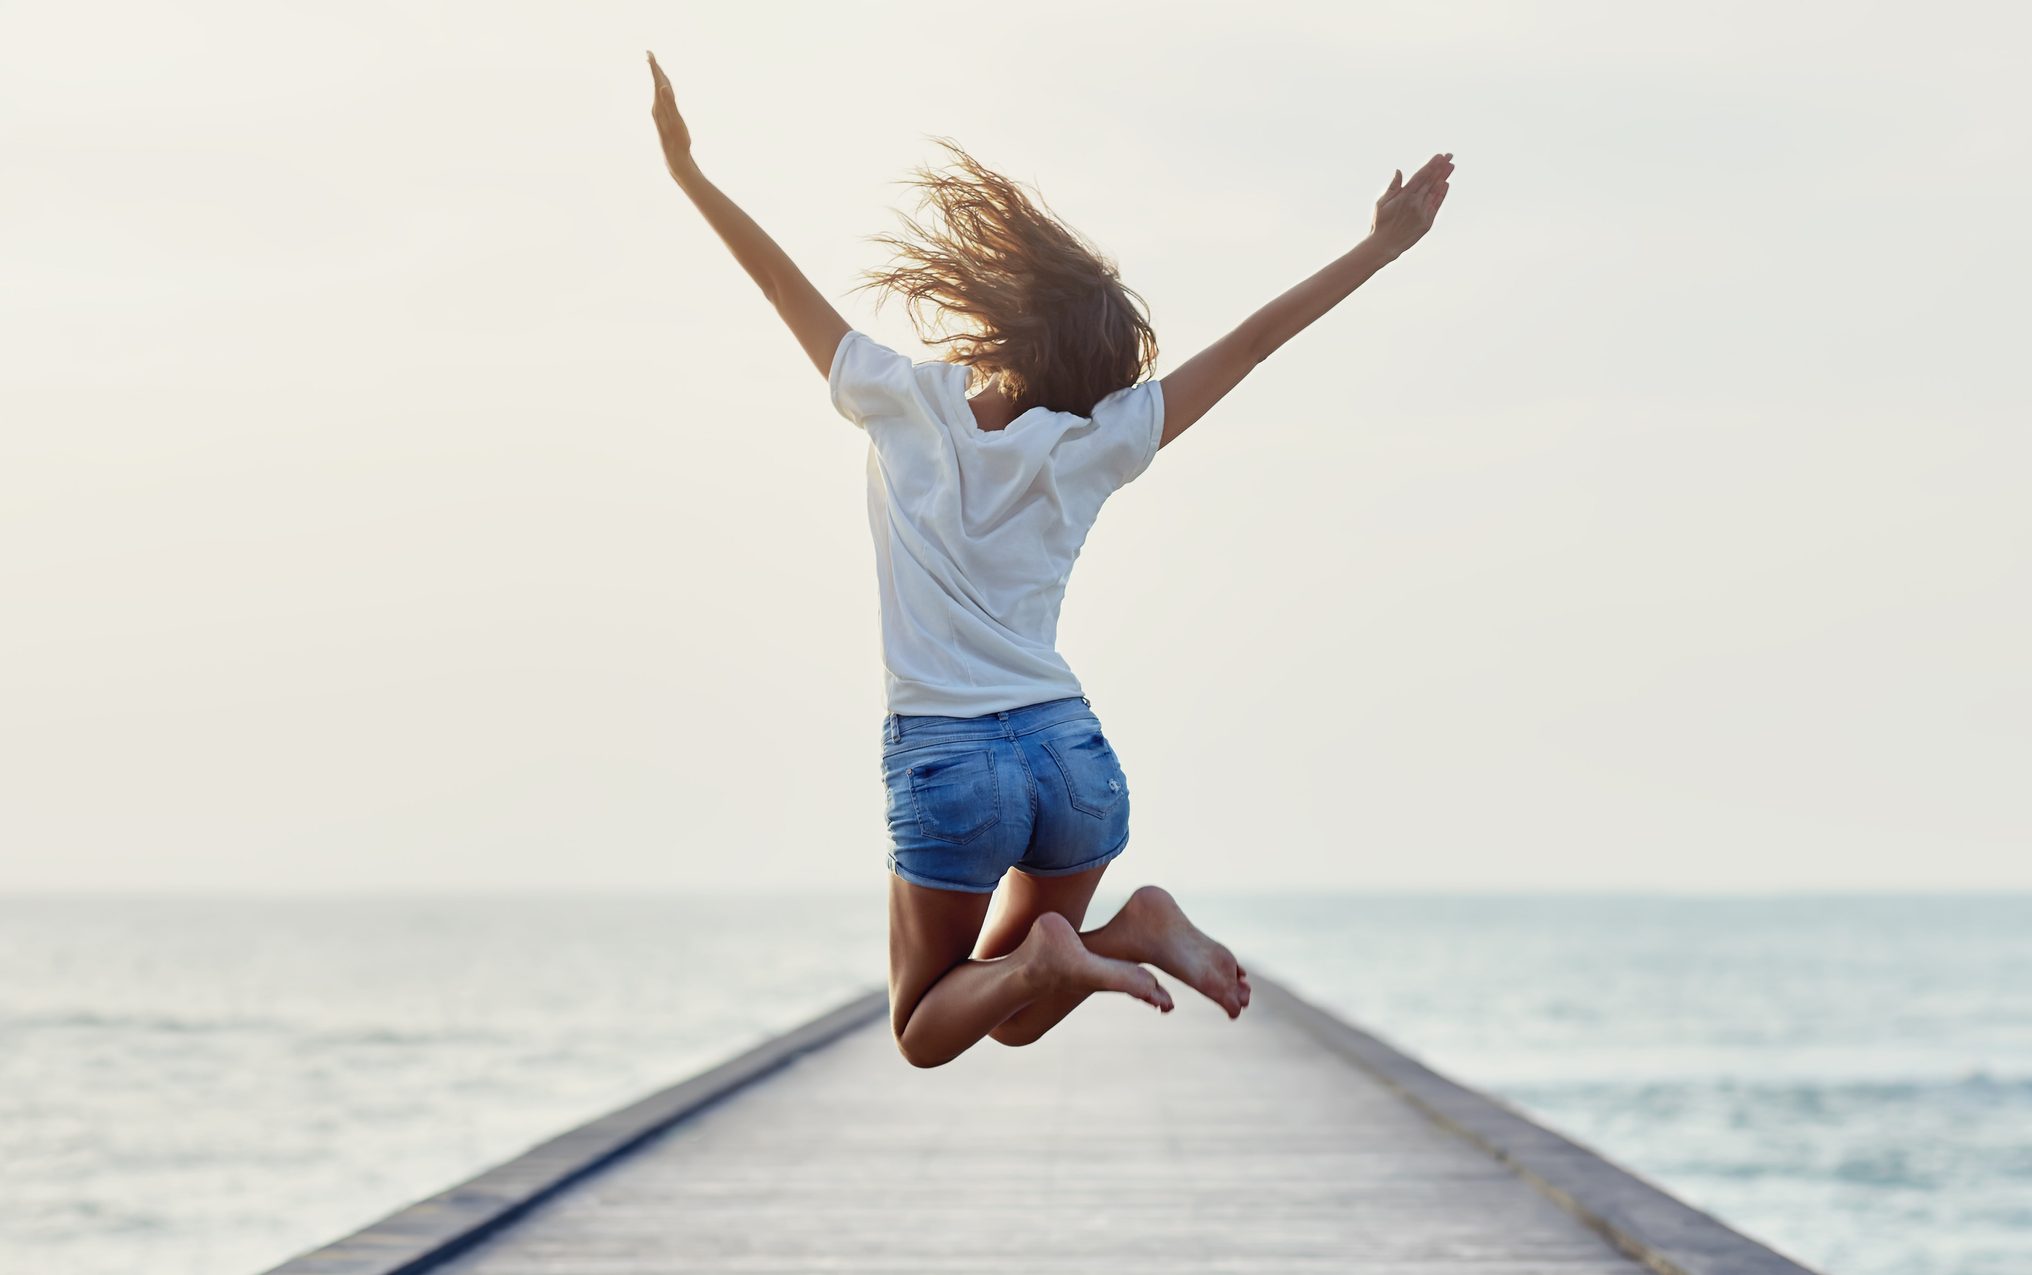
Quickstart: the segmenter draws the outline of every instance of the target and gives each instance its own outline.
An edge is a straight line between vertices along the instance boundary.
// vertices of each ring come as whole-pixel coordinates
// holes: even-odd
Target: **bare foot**
[[[1040,993],[1069,990],[1123,992],[1167,1012],[1174,1008],[1173,1000],[1156,977],[1138,963],[1101,956],[1089,950],[1070,921],[1058,912],[1046,912],[1037,917],[1024,940],[1012,955]]]
[[[1135,889],[1117,916],[1106,925],[1114,947],[1181,980],[1221,1006],[1232,1020],[1252,999],[1247,976],[1228,949],[1194,926],[1167,891],[1152,884]]]

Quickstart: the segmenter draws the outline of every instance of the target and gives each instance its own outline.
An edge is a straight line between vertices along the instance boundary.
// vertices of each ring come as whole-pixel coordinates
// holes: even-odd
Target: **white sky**
[[[969,31],[967,10],[925,5],[352,5],[5,6],[0,106],[0,888],[645,888],[881,881],[879,612],[863,505],[864,437],[831,411],[818,373],[661,166],[643,48],[670,71],[706,172],[768,228],[855,325],[923,359],[899,308],[846,294],[937,133],[1041,190],[1151,301],[1165,372],[1359,238],[1390,171],[1453,150],[1454,189],[1431,236],[1271,359],[1106,508],[1069,587],[1060,639],[1131,775],[1135,835],[1118,884],[1694,890],[2032,886],[2032,519],[2024,390],[2032,97],[2020,61],[2032,29],[2022,6],[1031,4],[1004,28]]]

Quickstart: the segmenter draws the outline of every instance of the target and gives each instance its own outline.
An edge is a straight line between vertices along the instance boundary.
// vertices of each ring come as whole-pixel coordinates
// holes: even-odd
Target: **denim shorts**
[[[886,714],[883,725],[882,771],[886,791],[890,870],[907,881],[926,887],[980,893],[991,892],[1011,867],[1041,877],[1089,871],[1111,861],[1126,848],[1130,807],[1128,781],[1085,696],[1071,696],[975,717]]]

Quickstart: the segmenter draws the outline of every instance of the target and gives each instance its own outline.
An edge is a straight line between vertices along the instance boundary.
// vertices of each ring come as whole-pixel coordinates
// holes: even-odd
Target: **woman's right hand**
[[[1451,152],[1433,156],[1407,183],[1400,169],[1396,170],[1391,183],[1376,204],[1369,237],[1394,256],[1399,255],[1420,240],[1431,226],[1448,189],[1447,182],[1453,169]]]

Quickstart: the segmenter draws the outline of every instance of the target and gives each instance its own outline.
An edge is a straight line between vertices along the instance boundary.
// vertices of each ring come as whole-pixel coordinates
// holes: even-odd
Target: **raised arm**
[[[1424,236],[1444,198],[1453,166],[1450,152],[1436,155],[1406,183],[1400,169],[1376,205],[1370,234],[1353,248],[1249,316],[1243,323],[1161,379],[1165,418],[1158,447],[1164,447],[1208,411],[1262,361]]]
[[[691,136],[677,109],[669,81],[651,52],[648,57],[655,93],[652,111],[669,171],[773,305],[822,376],[829,374],[833,356],[850,325],[761,227],[702,174],[691,155]]]

